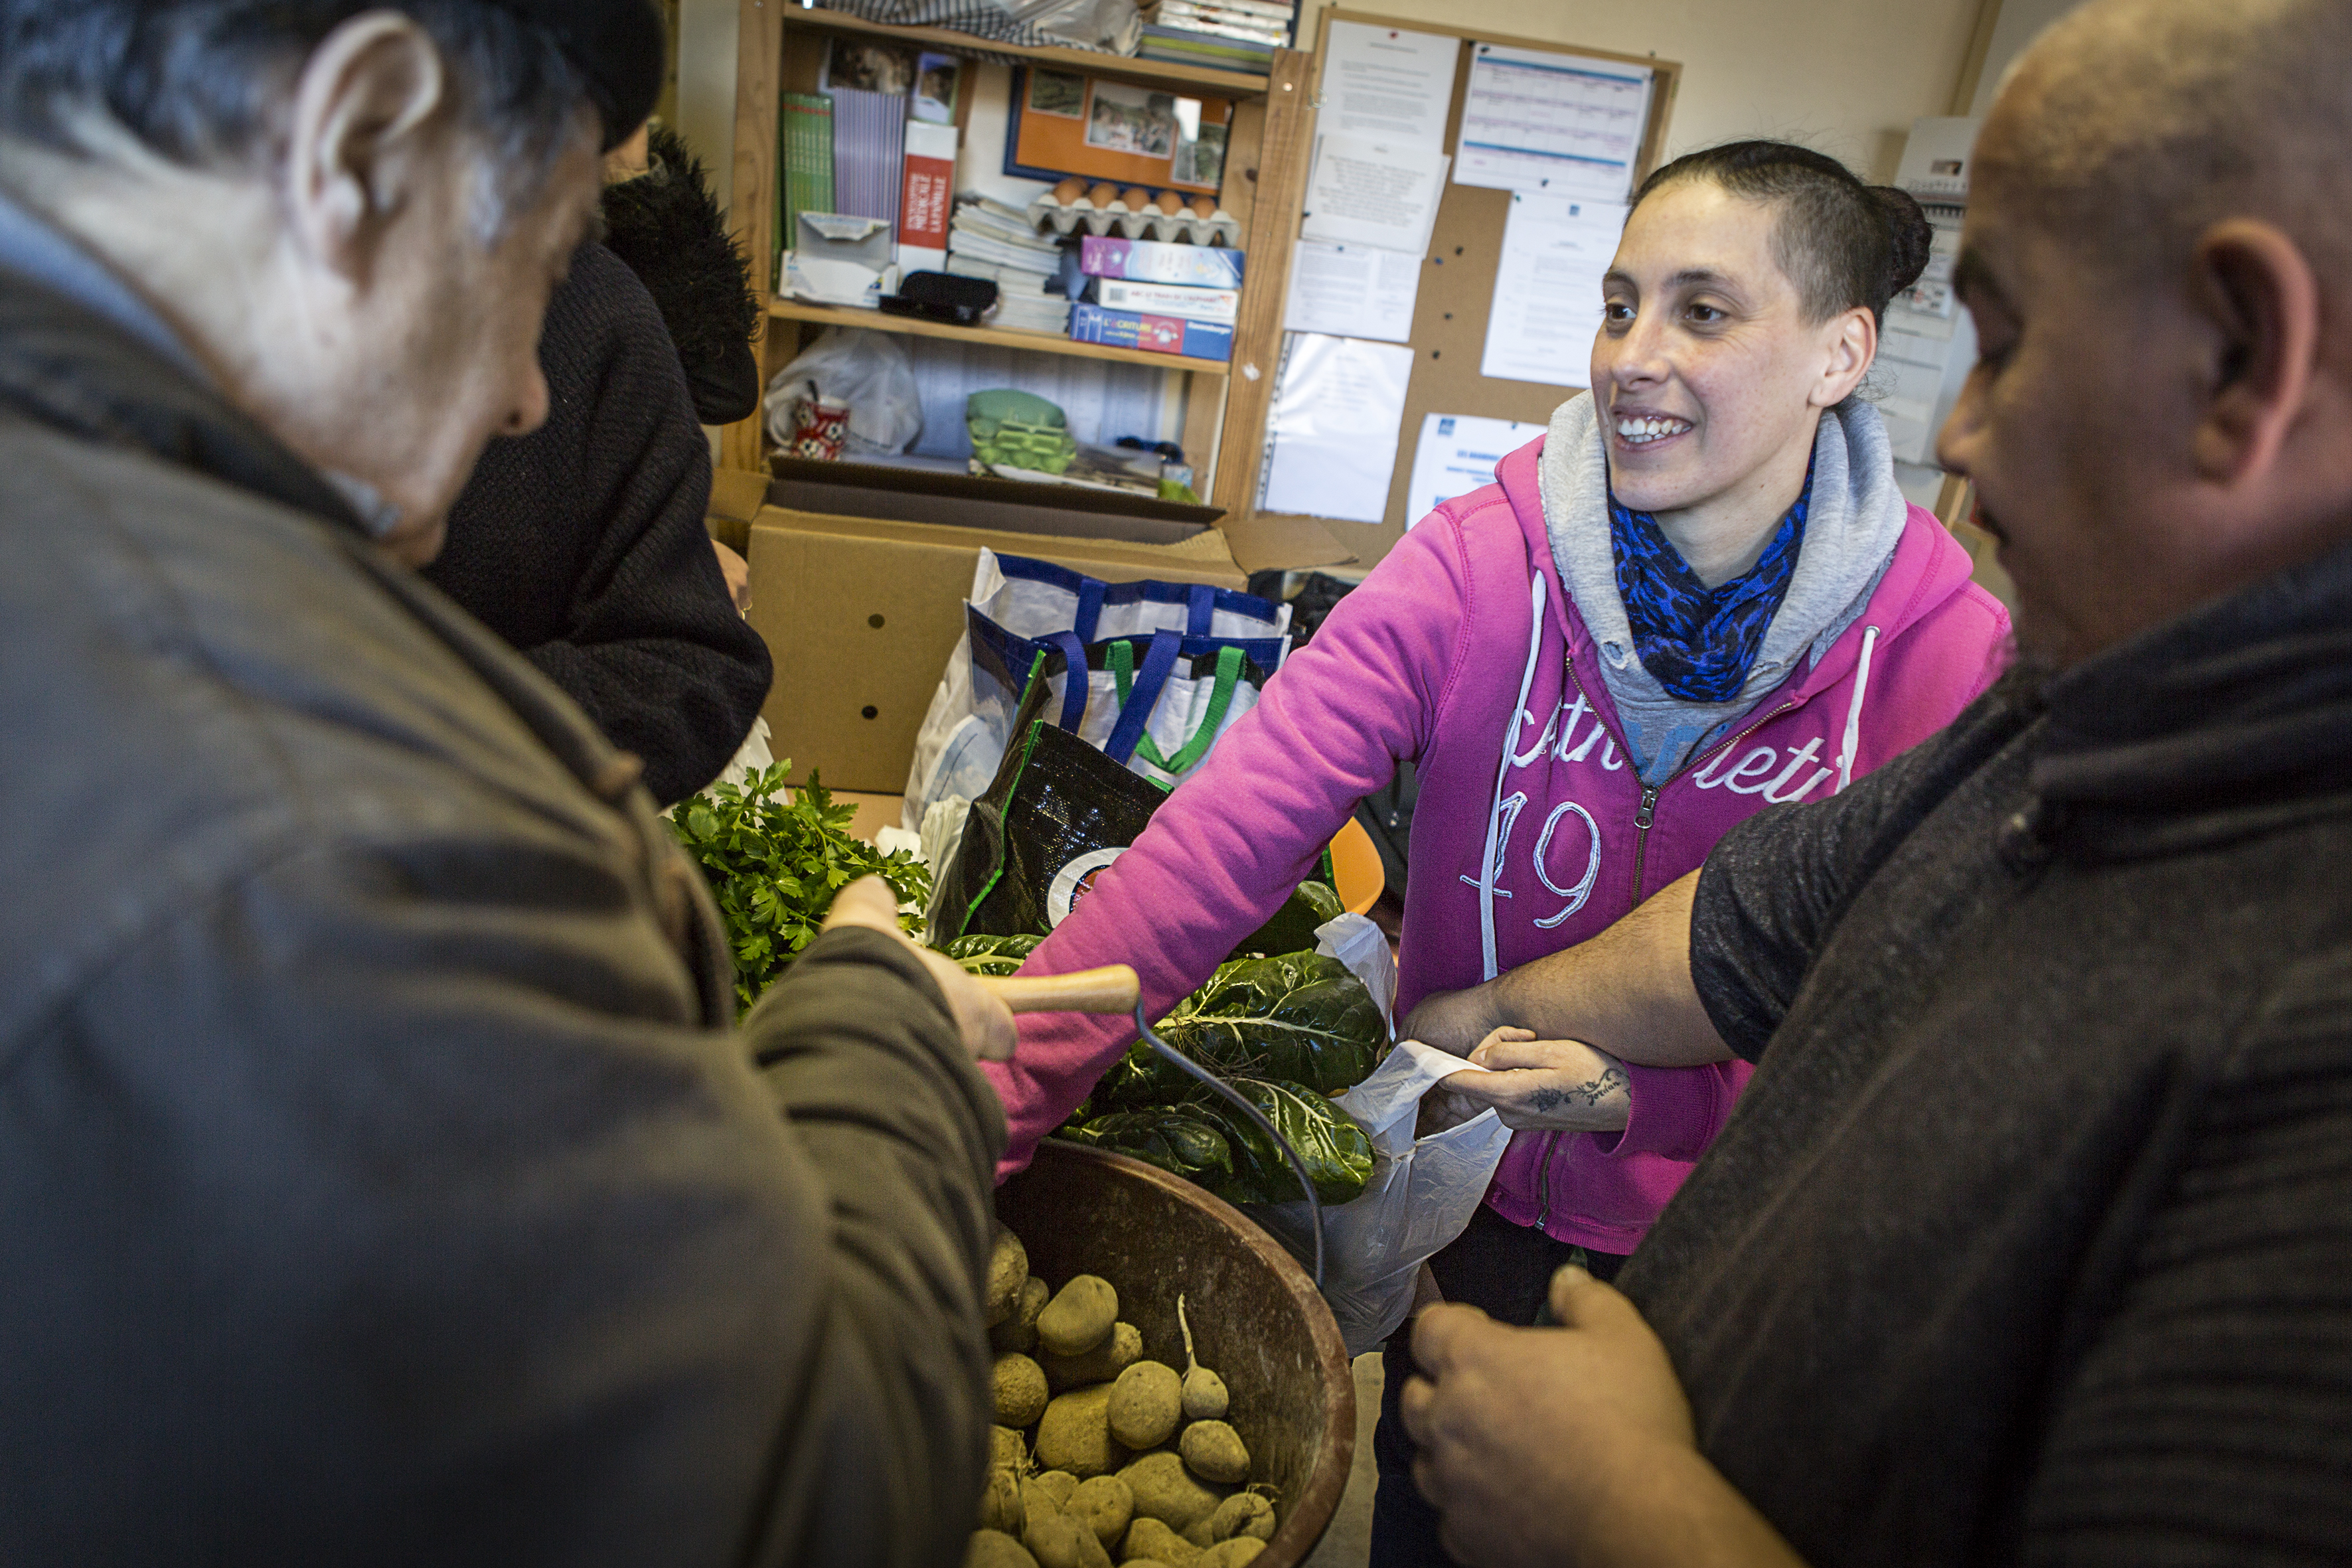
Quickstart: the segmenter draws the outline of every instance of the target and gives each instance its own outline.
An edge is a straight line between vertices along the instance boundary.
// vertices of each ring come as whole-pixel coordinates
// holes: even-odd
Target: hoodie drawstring
[[[1866,627],[1857,668],[1854,690],[1849,707],[1839,759],[1837,793],[1843,793],[1849,785],[1859,746],[1861,716],[1871,672],[1874,649],[1879,634],[1879,627],[1873,624]]]
[[[1546,576],[1539,568],[1533,574],[1531,593],[1531,626],[1528,649],[1520,688],[1504,736],[1478,887],[1484,979],[1492,982],[1499,973],[1494,916],[1494,898],[1504,789],[1512,762],[1517,730],[1532,686],[1540,650],[1548,594]]]

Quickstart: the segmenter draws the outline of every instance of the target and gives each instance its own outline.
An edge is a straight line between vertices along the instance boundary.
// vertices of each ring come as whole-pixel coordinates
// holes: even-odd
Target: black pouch
[[[966,326],[978,325],[988,310],[995,305],[999,293],[998,284],[992,280],[932,271],[916,271],[902,278],[898,293],[879,300],[880,309],[888,313],[915,316]]]

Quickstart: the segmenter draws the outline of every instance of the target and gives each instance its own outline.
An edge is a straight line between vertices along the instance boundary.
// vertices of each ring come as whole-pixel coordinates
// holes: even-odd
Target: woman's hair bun
[[[1916,282],[1929,260],[1933,239],[1932,230],[1919,204],[1908,194],[1893,186],[1870,186],[1867,193],[1885,223],[1889,243],[1889,269],[1885,296],[1890,299]]]

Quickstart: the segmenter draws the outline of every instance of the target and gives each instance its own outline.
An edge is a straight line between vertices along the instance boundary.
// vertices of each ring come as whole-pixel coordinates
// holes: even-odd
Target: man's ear
[[[1877,341],[1876,320],[1867,309],[1854,308],[1844,312],[1825,327],[1827,351],[1822,375],[1809,394],[1810,405],[1825,408],[1836,405],[1855,390],[1874,361]]]
[[[2213,483],[2231,486],[2263,472],[2275,460],[2307,397],[2320,339],[2320,300],[2315,276],[2301,250],[2283,230],[2258,219],[2232,218],[2215,225],[2200,237],[2192,254],[2191,299],[2212,330],[2211,359],[2206,369],[2207,389],[2192,443],[2192,459],[2200,477]]]
[[[414,193],[413,184],[430,161],[420,156],[436,113],[449,95],[446,68],[437,46],[412,19],[394,12],[377,10],[339,26],[309,57],[296,84],[287,137],[286,186],[290,231],[317,261],[354,283],[364,283],[385,226]]]

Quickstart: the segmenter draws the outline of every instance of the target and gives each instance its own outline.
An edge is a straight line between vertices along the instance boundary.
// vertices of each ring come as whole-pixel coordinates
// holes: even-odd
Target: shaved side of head
[[[2352,5],[2343,0],[2095,0],[2052,26],[2014,67],[1979,153],[1982,174],[2010,178],[2055,231],[2078,236],[2085,258],[2124,277],[2173,272],[2185,262],[2199,234],[2231,215],[2264,218],[2284,229],[2335,279],[2352,271]]]

